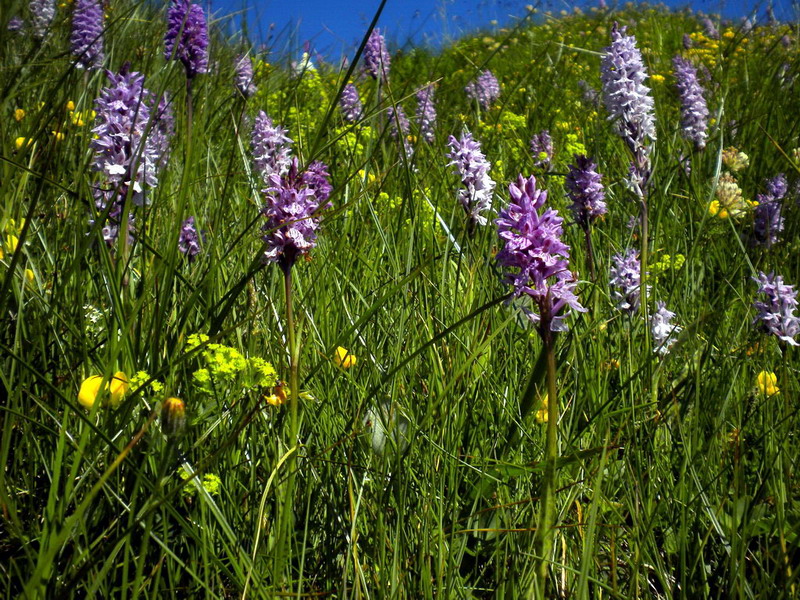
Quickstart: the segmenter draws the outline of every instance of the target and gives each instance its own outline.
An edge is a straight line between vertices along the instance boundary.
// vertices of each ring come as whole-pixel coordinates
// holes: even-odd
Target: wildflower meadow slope
[[[486,29],[438,49],[394,45],[391,29],[370,30],[345,60],[263,46],[223,33],[202,2],[13,1],[0,15],[0,378],[0,588],[7,597],[210,598],[330,597],[423,598],[795,598],[800,583],[797,287],[800,283],[800,45],[797,23],[737,21],[649,6],[554,15],[530,9],[509,28]]]

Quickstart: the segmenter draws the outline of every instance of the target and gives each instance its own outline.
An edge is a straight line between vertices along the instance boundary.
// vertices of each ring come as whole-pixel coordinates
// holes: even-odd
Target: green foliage
[[[720,41],[705,38],[696,15],[647,7],[560,16],[528,13],[518,26],[466,37],[437,52],[418,50],[393,54],[389,85],[355,78],[366,112],[360,124],[345,124],[335,106],[347,73],[324,61],[304,70],[283,67],[296,57],[255,56],[258,94],[246,102],[232,87],[234,59],[245,44],[212,31],[212,71],[193,82],[190,124],[183,69],[163,60],[164,9],[153,4],[119,0],[107,9],[106,66],[116,72],[128,61],[155,94],[170,92],[177,119],[171,157],[146,205],[135,206],[136,234],[132,246],[105,245],[91,189],[100,179],[91,169],[92,105],[107,81],[104,72],[78,72],[68,57],[70,5],[60,6],[46,42],[4,33],[0,55],[0,376],[5,393],[0,401],[0,579],[5,596],[138,598],[307,596],[401,598],[519,597],[529,586],[538,559],[531,552],[542,479],[544,370],[539,338],[508,295],[492,257],[501,245],[491,225],[471,233],[457,198],[458,180],[446,158],[446,139],[468,127],[482,144],[497,182],[496,210],[507,201],[507,184],[519,174],[535,174],[562,215],[586,313],[569,318],[569,331],[556,337],[560,411],[556,535],[550,581],[563,597],[792,598],[798,584],[798,368],[796,351],[752,329],[755,273],[773,271],[800,285],[800,214],[793,199],[784,201],[786,230],[771,250],[748,245],[753,216],[750,204],[737,215],[711,211],[728,147],[741,165],[735,176],[745,200],[755,199],[769,176],[798,177],[798,41],[792,27],[722,28]],[[606,282],[612,255],[639,243],[638,208],[624,184],[630,156],[600,107],[584,96],[579,80],[599,90],[599,63],[613,22],[632,23],[651,76],[658,130],[650,203],[651,299],[665,301],[685,331],[667,356],[652,354],[646,321],[617,312]],[[281,270],[262,262],[263,184],[251,168],[248,125],[260,109],[287,128],[302,165],[318,159],[329,165],[334,189],[315,252],[294,266],[294,306],[300,342],[300,446],[288,439],[286,305]],[[597,281],[590,281],[582,229],[572,226],[563,180],[574,153],[584,151],[599,163],[610,211],[592,230]],[[697,153],[680,135],[671,59],[678,52],[703,65],[712,120],[708,147]],[[435,142],[426,145],[412,122],[410,159],[387,131],[386,109],[399,104],[413,116],[416,89],[435,81],[438,120]],[[120,370],[131,378],[119,407],[79,405],[78,390],[89,375],[107,382]],[[491,68],[503,87],[498,103],[480,112],[462,90],[483,68]],[[161,431],[158,405],[170,396],[185,401],[187,426],[179,437]],[[191,215],[205,235],[201,253],[191,262],[178,250],[179,225]],[[535,168],[528,140],[544,128],[552,133],[556,157],[547,171]],[[293,506],[292,536],[286,549],[277,548],[275,514]],[[294,495],[286,497],[289,464],[296,465]],[[339,346],[358,360],[335,362]],[[682,34],[690,33],[695,46],[684,52]]]

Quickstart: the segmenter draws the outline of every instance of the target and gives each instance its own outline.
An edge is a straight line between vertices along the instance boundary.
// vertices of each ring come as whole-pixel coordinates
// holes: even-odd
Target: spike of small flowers
[[[469,131],[465,131],[459,140],[450,135],[448,143],[450,150],[448,156],[451,161],[448,165],[455,165],[462,180],[464,186],[459,192],[459,200],[469,216],[471,227],[476,224],[483,225],[487,224],[487,219],[482,213],[492,208],[492,200],[496,184],[489,175],[491,165],[481,150],[480,143],[473,139],[472,135]]]
[[[773,273],[768,275],[761,271],[758,277],[753,279],[759,284],[758,294],[763,295],[763,300],[755,300],[754,307],[758,310],[758,314],[754,321],[763,332],[774,335],[780,340],[794,346],[800,345],[794,339],[800,332],[800,321],[795,313],[798,304],[796,298],[797,292],[792,285],[785,284],[782,277]]]
[[[319,211],[329,207],[330,203],[320,200],[317,190],[321,188],[320,181],[316,182],[316,189],[311,187],[299,171],[297,159],[294,158],[286,175],[282,177],[275,173],[270,176],[271,187],[264,190],[267,202],[261,213],[268,219],[261,229],[267,233],[262,237],[267,246],[263,257],[266,261],[279,263],[286,272],[291,268],[299,256],[308,254],[315,245],[320,222]],[[324,177],[324,167],[315,169],[315,177]]]
[[[362,103],[359,96],[358,91],[354,84],[348,83],[343,90],[340,99],[340,109],[345,120],[351,123],[355,123],[363,117],[363,110]]]
[[[55,4],[54,0],[30,0],[29,5],[29,9],[31,13],[33,33],[36,38],[40,40],[44,38],[55,15]]]
[[[476,79],[467,84],[465,91],[468,97],[478,102],[482,109],[487,110],[491,105],[500,95],[500,88],[498,80],[491,71],[487,69],[481,72]]]
[[[569,171],[565,183],[568,190],[568,194],[573,203],[570,207],[578,224],[585,230],[593,221],[607,212],[604,188],[602,184],[602,175],[596,172],[597,165],[584,155],[575,155],[575,165],[569,165]]]
[[[651,332],[654,342],[654,350],[659,354],[664,355],[668,353],[670,348],[677,339],[677,335],[683,330],[680,326],[672,324],[672,319],[676,316],[674,312],[668,310],[663,300],[656,303],[657,309],[651,316],[650,321]]]
[[[256,117],[251,138],[251,148],[255,170],[265,184],[270,185],[272,175],[285,176],[292,162],[290,145],[294,142],[286,135],[287,131],[283,128],[274,124],[264,111],[260,111]]]
[[[246,55],[241,55],[236,59],[235,68],[235,87],[246,100],[256,94],[257,88],[254,82],[254,75],[252,61],[250,57]]]
[[[437,117],[434,100],[434,95],[435,91],[433,85],[429,84],[418,91],[416,95],[417,100],[416,119],[419,126],[420,135],[423,140],[428,143],[433,143],[435,136],[434,131]]]
[[[503,248],[498,252],[496,259],[504,271],[504,282],[514,287],[513,297],[527,296],[534,302],[536,311],[526,307],[522,309],[532,322],[552,331],[561,331],[567,328],[564,322],[570,308],[580,312],[585,312],[575,293],[577,282],[568,265],[569,247],[562,240],[563,220],[554,209],[548,208],[539,214],[547,198],[547,192],[536,188],[536,180],[534,176],[525,179],[521,174],[517,181],[509,185],[511,200],[507,208],[503,209],[495,221]]]
[[[208,48],[209,42],[205,15],[201,5],[193,3],[189,0],[173,0],[167,14],[168,26],[165,38],[165,59],[170,60],[180,60],[184,66],[187,78],[191,80],[198,74],[202,74],[208,72]]]
[[[384,82],[388,80],[391,59],[387,50],[385,40],[379,29],[373,29],[365,46],[364,53],[364,70],[368,75],[374,79],[379,79]]]
[[[183,254],[187,256],[190,262],[201,252],[201,239],[195,225],[195,220],[194,216],[190,216],[182,223],[181,232],[179,238],[179,251]]]
[[[780,173],[766,182],[767,195],[774,200],[782,200],[785,196],[788,190],[788,182],[784,174]]]
[[[530,146],[534,161],[534,167],[546,169],[549,168],[553,156],[554,150],[551,136],[548,130],[543,130],[533,136],[530,142]]]
[[[709,38],[713,40],[719,40],[720,36],[719,32],[717,28],[713,22],[709,17],[705,17],[701,20],[705,31],[705,35]]]
[[[72,30],[70,40],[72,54],[77,57],[77,66],[83,69],[92,70],[101,68],[104,60],[103,41],[103,8],[98,0],[77,0],[74,10],[72,24]]]
[[[612,258],[612,264],[609,283],[611,288],[611,295],[617,309],[632,315],[638,311],[640,303],[641,267],[637,252],[633,249],[629,249],[623,254],[615,254]]]
[[[697,149],[704,149],[706,144],[709,112],[703,94],[703,90],[698,81],[696,69],[689,61],[676,55],[673,59],[678,92],[681,103],[681,123],[683,136],[694,144]]]
[[[651,167],[650,157],[652,142],[656,141],[656,134],[654,112],[654,102],[648,87],[643,83],[648,75],[634,37],[626,34],[626,27],[619,28],[615,22],[611,34],[612,44],[606,48],[601,60],[601,77],[604,101],[609,115],[633,155],[632,174],[629,184],[640,197],[644,197],[644,188],[649,180]]]
[[[102,232],[107,243],[113,243],[118,236],[119,221],[129,188],[133,191],[132,199],[135,206],[146,203],[145,190],[157,186],[159,169],[163,164],[164,138],[158,134],[158,122],[151,123],[151,112],[154,102],[152,94],[143,86],[144,76],[136,72],[131,72],[126,64],[118,75],[107,70],[110,86],[103,89],[95,102],[96,120],[90,145],[94,152],[93,170],[103,174],[104,184],[95,189],[96,208],[102,212],[111,204],[109,211],[109,223]]]
[[[398,105],[397,107],[390,106],[387,111],[387,117],[390,128],[390,134],[392,138],[397,139],[401,137],[404,138],[409,134],[410,128],[410,122],[402,107]]]
[[[17,32],[21,31],[24,26],[24,21],[21,17],[14,15],[9,21],[6,29],[10,32]]]

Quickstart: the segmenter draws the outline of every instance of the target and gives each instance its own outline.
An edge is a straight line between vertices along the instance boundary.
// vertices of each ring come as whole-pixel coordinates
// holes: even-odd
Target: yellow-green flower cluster
[[[333,132],[337,154],[350,157],[354,160],[359,161],[364,157],[366,148],[373,136],[373,130],[369,127],[338,127]]]
[[[270,363],[259,357],[246,358],[235,348],[215,343],[208,343],[209,337],[204,334],[191,334],[187,340],[187,352],[202,345],[201,355],[205,363],[205,367],[197,370],[193,375],[193,380],[200,390],[211,394],[215,386],[223,385],[228,387],[237,382],[246,389],[251,389],[274,386],[277,381],[277,373]]]
[[[659,260],[650,265],[649,271],[650,277],[657,278],[668,271],[675,271],[680,269],[685,263],[685,256],[681,254],[677,254],[673,257],[665,253]]]
[[[413,204],[417,213],[417,218],[423,229],[427,231],[432,228],[441,229],[441,224],[437,217],[437,213],[429,201],[430,195],[430,189],[427,188],[423,189],[415,189],[412,195]],[[402,208],[404,200],[401,196],[390,196],[384,192],[380,192],[377,198],[378,204],[391,211]],[[407,225],[411,225],[412,221],[409,216],[405,221]]]
[[[145,385],[151,378],[149,374],[146,371],[140,370],[133,375],[130,379],[130,386],[132,390],[136,390]],[[160,393],[164,387],[162,382],[155,380],[149,382],[149,389],[156,394]]]
[[[222,487],[222,483],[221,479],[217,474],[208,473],[203,476],[201,485],[206,492],[212,496],[219,495]],[[195,495],[198,489],[192,484],[187,484],[182,489],[182,493],[184,497],[191,497]],[[184,468],[180,468],[179,475],[183,481],[187,481],[192,475]]]

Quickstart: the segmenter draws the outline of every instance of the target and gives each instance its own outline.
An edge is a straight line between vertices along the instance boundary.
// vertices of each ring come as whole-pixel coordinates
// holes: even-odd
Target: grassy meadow
[[[699,15],[646,6],[557,15],[530,10],[512,27],[487,30],[436,49],[392,46],[388,82],[363,76],[360,48],[347,63],[251,45],[210,25],[209,70],[187,85],[183,66],[164,57],[165,6],[113,0],[105,8],[103,70],[80,70],[70,52],[71,2],[60,3],[44,39],[5,29],[12,14],[28,19],[28,3],[13,1],[0,14],[0,236],[0,379],[0,590],[5,598],[520,598],[794,598],[800,593],[799,350],[755,325],[758,272],[781,274],[787,284],[800,285],[800,99],[798,27],[787,23],[716,23],[720,39],[708,36]],[[494,260],[502,245],[494,222],[519,174],[533,176],[561,216],[583,313],[572,310],[553,342],[558,421],[549,420],[546,347]],[[109,211],[97,209],[92,145],[98,97],[127,62],[156,97],[168,93],[176,121],[168,158],[142,203],[127,195],[123,210],[136,219],[130,240],[104,241]],[[287,131],[300,166],[322,160],[330,173],[332,207],[319,211],[318,245],[291,267],[290,303],[283,269],[263,259],[265,185],[254,168],[249,135],[261,109]],[[644,229],[640,203],[625,184],[631,157],[601,101],[600,62],[614,22],[627,26],[643,53],[657,126]],[[447,138],[468,129],[481,144],[497,186],[486,226],[470,227],[457,195],[462,182],[448,159]],[[602,174],[608,212],[590,227],[595,275],[591,275],[585,235],[572,216],[565,179],[575,154],[587,154]],[[700,151],[682,136],[672,59],[680,54],[698,67],[710,114],[706,147]],[[643,246],[647,246],[646,303],[633,314],[618,310],[608,281],[613,255]],[[752,244],[757,197],[779,172],[790,182],[781,204],[785,227],[771,247]],[[648,321],[659,300],[675,313],[676,340],[666,353],[656,352]],[[415,92],[430,82],[435,85],[436,127],[430,144],[418,133]],[[500,81],[501,95],[484,110],[463,89],[486,68]],[[237,55],[252,56],[258,92],[246,99],[233,85]],[[364,114],[355,124],[344,121],[338,99],[349,81],[359,89]],[[181,223],[193,216],[202,243],[193,258],[179,249]],[[539,167],[528,142],[548,129],[555,148],[549,165]],[[553,524],[542,556],[542,496],[547,484],[553,492]],[[742,210],[720,211],[720,180],[741,189]],[[407,137],[393,137],[387,108],[400,106],[412,120]],[[557,433],[557,459],[547,459],[547,428]]]

